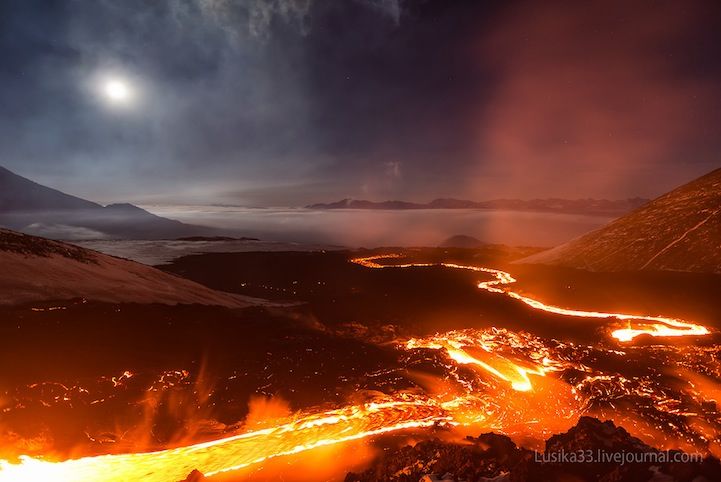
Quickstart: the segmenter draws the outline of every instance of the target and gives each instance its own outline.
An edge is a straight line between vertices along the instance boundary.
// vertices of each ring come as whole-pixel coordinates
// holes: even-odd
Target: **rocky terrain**
[[[526,258],[518,262],[562,266],[597,271],[615,271],[664,270],[715,273],[721,273],[721,169],[717,169],[654,200],[633,212],[614,221],[604,227],[562,245]]]
[[[383,454],[371,467],[360,473],[348,473],[345,482],[432,482],[436,481],[455,482],[501,482],[568,481],[581,482],[600,481],[607,482],[682,481],[709,482],[721,479],[721,466],[716,458],[708,456],[692,462],[664,462],[663,457],[685,459],[688,455],[681,452],[661,452],[630,436],[627,431],[609,421],[604,422],[588,417],[581,417],[578,423],[566,433],[555,435],[547,440],[544,452],[540,453],[517,447],[511,439],[503,435],[488,433],[469,438],[463,443],[447,443],[437,439],[422,442]],[[625,463],[600,461],[603,457],[625,457]]]
[[[721,465],[715,457],[672,451],[662,452],[629,435],[627,431],[609,421],[604,422],[590,417],[581,417],[576,426],[564,433],[555,435],[547,439],[544,452],[537,452],[519,447],[507,436],[489,432],[457,443],[444,442],[438,439],[427,440],[383,453],[370,467],[360,473],[348,473],[344,482],[604,482],[711,482],[721,479]],[[207,479],[196,469],[180,482],[199,482]],[[604,457],[608,459],[615,457],[623,458],[624,462],[601,461]]]

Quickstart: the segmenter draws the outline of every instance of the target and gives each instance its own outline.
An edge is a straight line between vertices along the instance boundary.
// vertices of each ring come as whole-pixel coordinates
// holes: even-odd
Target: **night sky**
[[[1,0],[0,13],[0,164],[26,177],[101,202],[226,203],[244,205],[299,205],[345,198],[429,200],[440,196],[484,200],[499,197],[652,197],[721,165],[721,1],[546,1],[524,2],[361,0],[44,0]]]

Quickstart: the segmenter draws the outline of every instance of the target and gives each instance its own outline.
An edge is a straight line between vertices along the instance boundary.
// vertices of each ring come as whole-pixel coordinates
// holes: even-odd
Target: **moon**
[[[123,79],[117,78],[109,78],[104,81],[102,87],[102,93],[108,102],[114,105],[121,105],[126,104],[133,98],[133,92],[128,82]]]

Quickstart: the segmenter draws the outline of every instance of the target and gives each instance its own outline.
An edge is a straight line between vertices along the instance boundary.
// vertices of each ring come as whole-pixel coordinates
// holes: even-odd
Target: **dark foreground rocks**
[[[193,470],[189,475],[187,478],[179,482],[202,482],[206,480],[206,479],[202,473],[197,470]]]
[[[555,435],[547,440],[544,452],[537,452],[518,447],[509,437],[492,433],[467,438],[464,443],[448,443],[437,439],[422,442],[386,453],[362,473],[348,473],[344,482],[712,482],[721,481],[721,463],[715,457],[674,451],[661,451],[647,445],[610,421],[602,422],[592,417],[582,417],[577,424],[565,433]],[[194,470],[183,482],[201,482],[206,480],[200,472]]]
[[[591,482],[704,482],[721,481],[721,465],[718,459],[675,451],[665,452],[650,447],[609,421],[604,422],[588,417],[582,417],[576,426],[565,433],[556,435],[547,440],[544,452],[540,453],[517,447],[508,437],[491,433],[467,438],[466,443],[448,443],[437,440],[426,441],[385,454],[363,473],[348,473],[345,482],[379,482],[383,481],[412,482],[486,482],[490,481],[501,482]]]

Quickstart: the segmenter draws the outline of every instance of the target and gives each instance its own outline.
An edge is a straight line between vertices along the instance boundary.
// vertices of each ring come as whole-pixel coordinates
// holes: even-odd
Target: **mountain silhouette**
[[[14,173],[0,166],[0,226],[28,233],[63,239],[111,238],[132,239],[152,239],[175,238],[183,236],[215,235],[219,233],[213,228],[190,225],[158,216],[131,204],[124,203],[105,206],[42,185]]]

